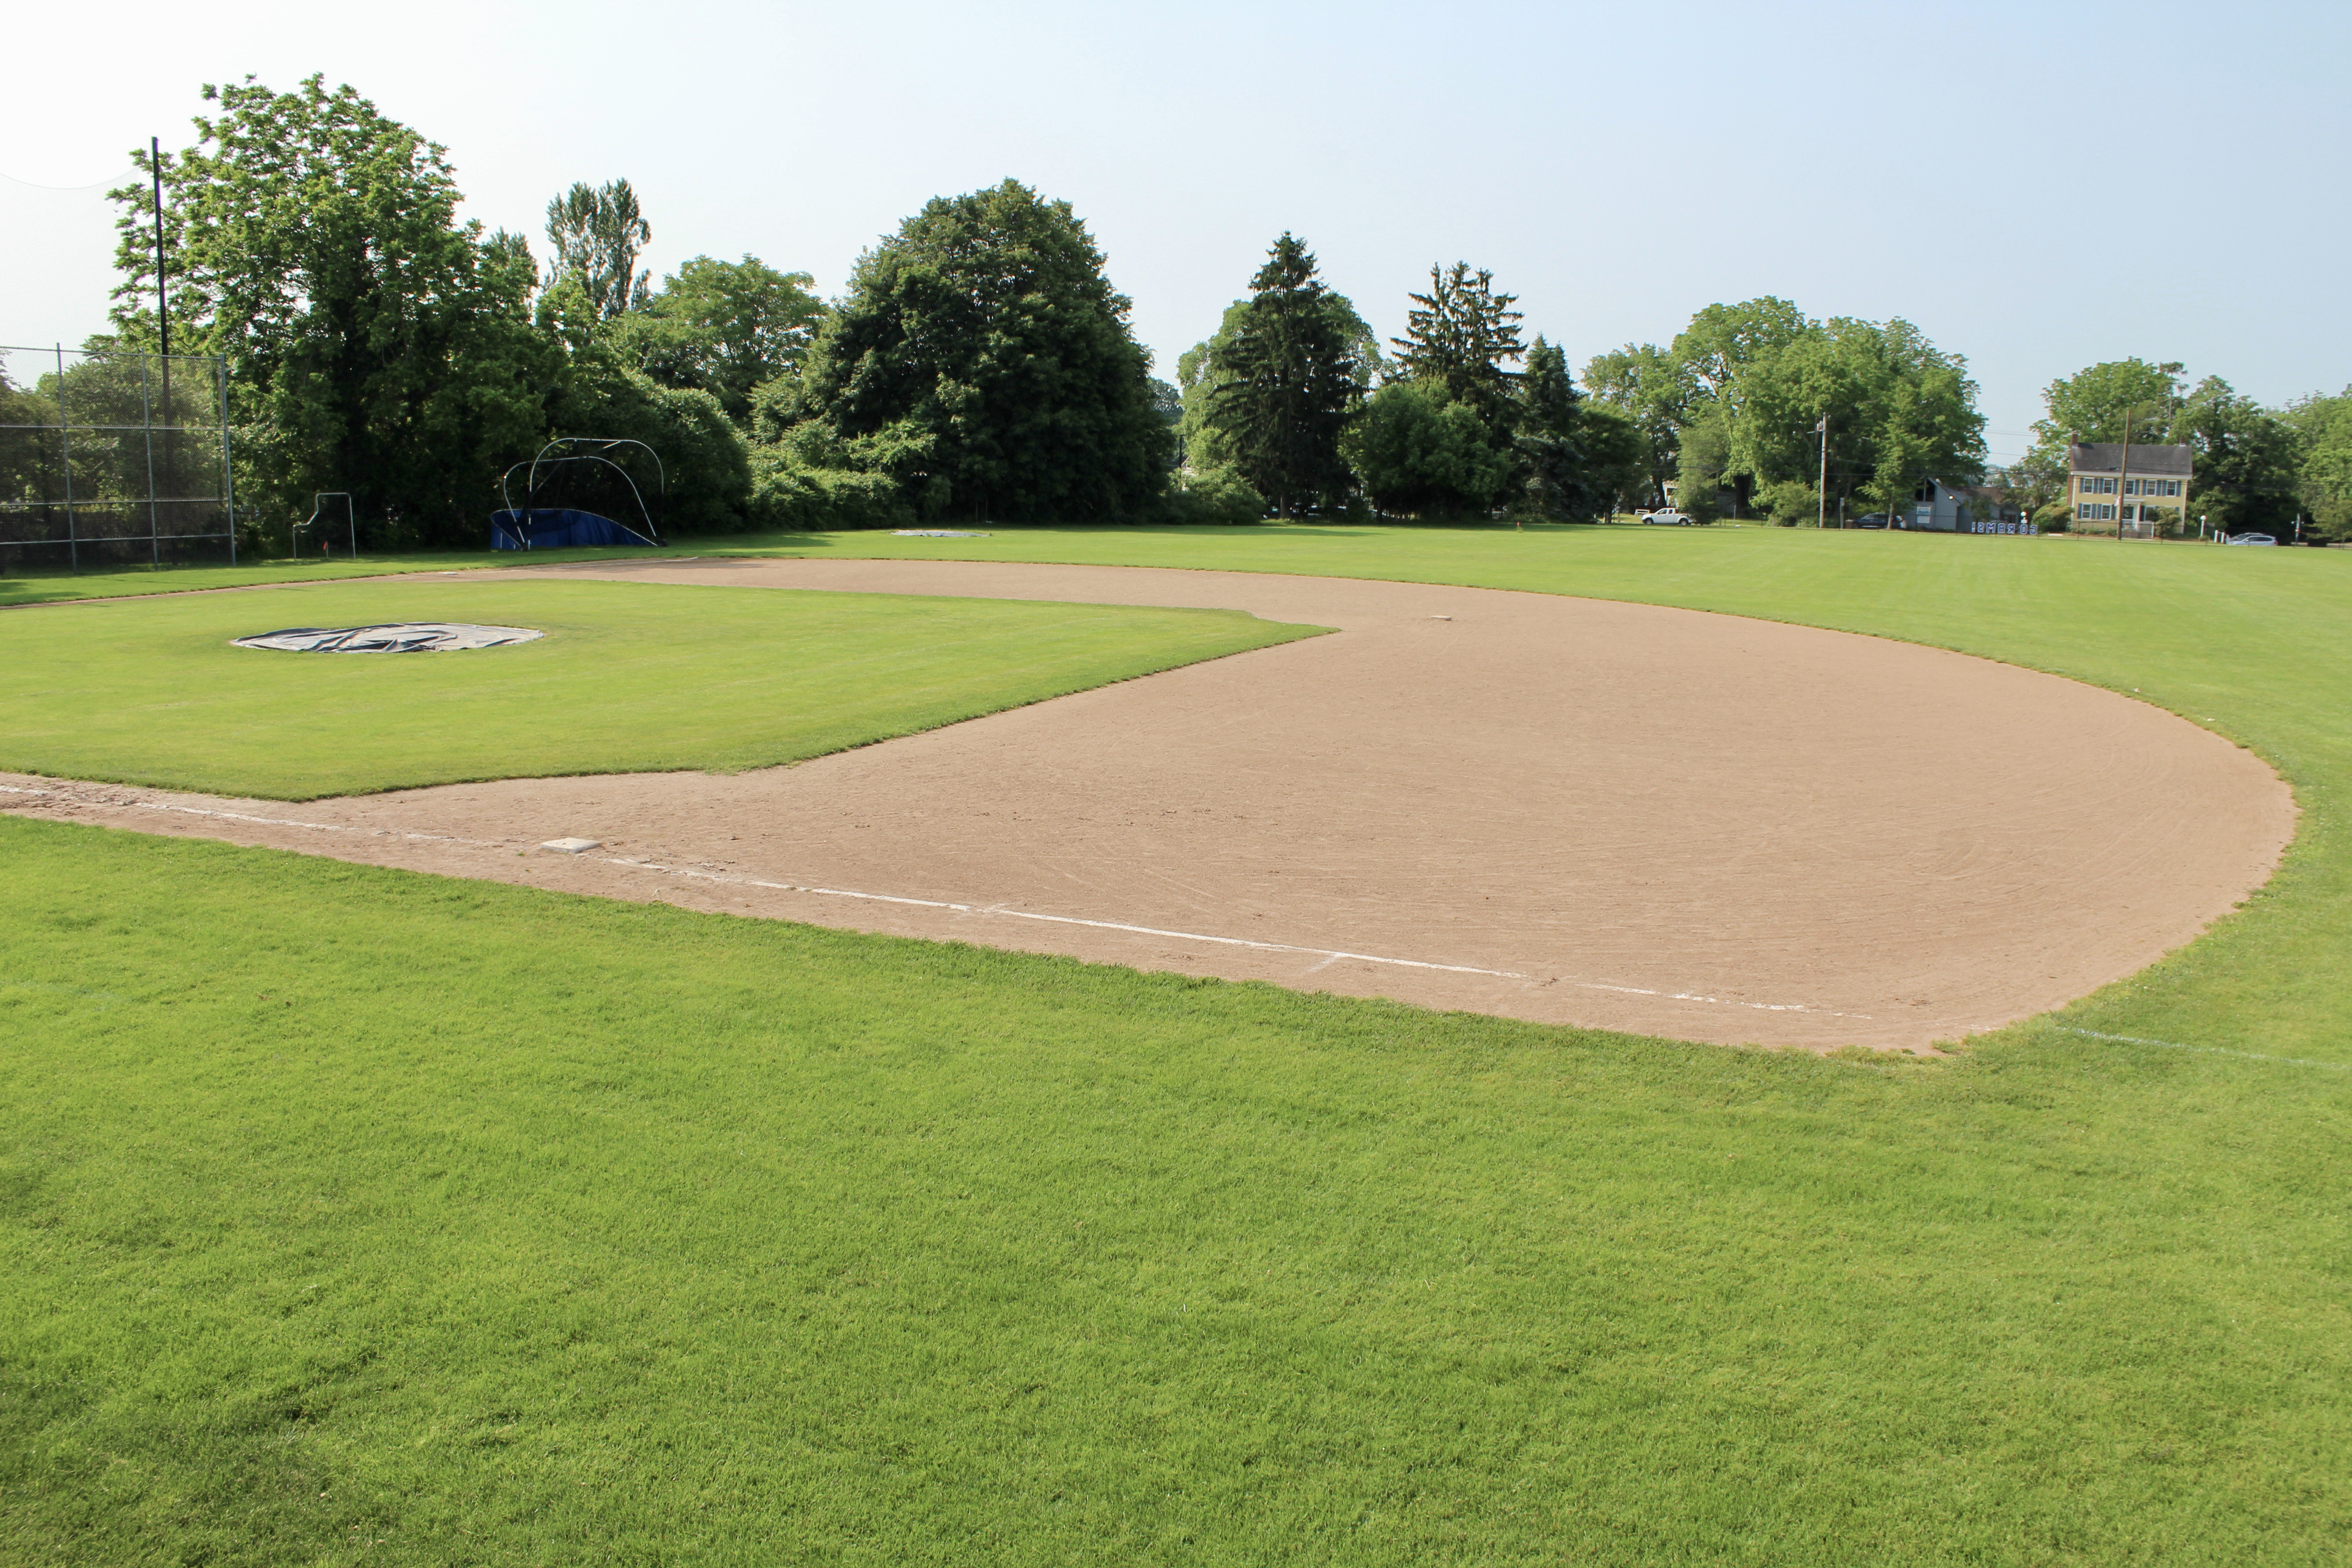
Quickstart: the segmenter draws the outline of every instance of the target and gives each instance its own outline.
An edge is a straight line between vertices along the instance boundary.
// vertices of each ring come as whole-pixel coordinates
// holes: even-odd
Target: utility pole
[[[2131,447],[2131,434],[2133,411],[2127,409],[2125,416],[2124,438],[2118,473],[2117,527],[2118,542],[2123,542],[2125,535],[2123,524],[2123,498],[2128,483],[2128,458]]]
[[[1817,529],[1826,529],[1826,447],[1827,419],[1824,412],[1816,426],[1821,437],[1820,477],[1817,496],[1818,502]]]
[[[160,165],[160,138],[151,137],[151,164],[158,312],[164,447],[163,487],[168,496],[176,492],[173,437],[173,406]]]

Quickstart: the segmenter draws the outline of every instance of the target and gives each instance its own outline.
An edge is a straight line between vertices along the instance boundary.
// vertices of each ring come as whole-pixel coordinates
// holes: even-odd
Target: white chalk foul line
[[[1395,958],[1299,945],[1219,936],[1010,909],[1000,905],[984,906],[778,882],[616,857],[598,857],[604,862],[728,884],[807,894],[929,908],[971,914],[1072,925],[1251,949],[1319,956],[1328,963],[1349,960],[1404,967],[1523,980],[1528,977],[1519,973]]]
[[[1520,973],[1213,935],[1011,909],[785,883],[621,857],[583,857],[609,864],[722,884],[1083,927],[1275,952],[1288,952],[1321,958],[1315,971],[1341,961],[1525,981],[1531,977]],[[128,797],[86,797],[69,792],[0,785],[0,793],[38,796],[61,795],[94,805],[146,809],[258,825],[506,849],[509,844],[444,835],[384,830],[280,818]],[[1770,1004],[1556,977],[1555,982],[1587,990],[1759,1010],[1867,1020],[1871,1016],[1791,1004]]]
[[[2291,1065],[2338,1071],[2352,1071],[2352,1063],[2321,1061],[2308,1058],[2291,1058],[2272,1055],[2105,1033],[2062,1026],[2063,1032],[2104,1041],[2132,1044],[2204,1054],[2214,1054],[2284,1065]]]

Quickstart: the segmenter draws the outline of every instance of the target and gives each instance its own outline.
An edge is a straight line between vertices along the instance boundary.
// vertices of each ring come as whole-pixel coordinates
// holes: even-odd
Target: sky
[[[1097,238],[1161,376],[1216,324],[1282,230],[1297,233],[1377,331],[1393,335],[1433,263],[1484,267],[1574,364],[1627,342],[1666,342],[1705,304],[1779,294],[1814,316],[1905,317],[1971,366],[1996,462],[2024,450],[2048,382],[2105,359],[2177,361],[2270,404],[2352,384],[2352,298],[2342,279],[2352,232],[2342,79],[2352,59],[2352,3],[1738,4],[1235,5],[599,3],[340,7],[213,0],[202,5],[37,8],[10,22],[11,80],[0,122],[0,343],[73,343],[104,327],[114,237],[104,187],[127,176],[150,135],[187,145],[202,85],[253,76],[280,89],[319,71],[447,147],[472,218],[530,234],[542,258],[545,204],[572,182],[629,178],[651,222],[656,278],[692,255],[754,256],[837,292],[861,252],[929,199],[1014,178],[1071,205]]]

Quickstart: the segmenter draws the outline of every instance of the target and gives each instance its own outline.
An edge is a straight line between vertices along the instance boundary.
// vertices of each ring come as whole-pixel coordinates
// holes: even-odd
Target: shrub
[[[1390,383],[1373,395],[1342,438],[1342,448],[1362,488],[1382,511],[1392,513],[1486,513],[1507,494],[1514,477],[1515,455],[1493,443],[1475,407],[1449,400],[1441,385],[1415,381]]]
[[[752,528],[767,531],[806,532],[912,526],[917,520],[896,481],[887,475],[802,466],[787,451],[767,447],[755,455],[748,512]]]
[[[1263,497],[1231,468],[1216,467],[1196,473],[1181,474],[1162,499],[1161,510],[1166,521],[1181,525],[1247,525],[1263,521],[1268,505]]]

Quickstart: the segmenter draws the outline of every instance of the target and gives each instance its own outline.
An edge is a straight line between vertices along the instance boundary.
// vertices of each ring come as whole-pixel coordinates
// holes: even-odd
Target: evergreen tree
[[[1511,308],[1517,296],[1493,292],[1491,272],[1482,269],[1474,274],[1464,261],[1447,269],[1433,266],[1431,292],[1408,296],[1417,307],[1409,312],[1407,336],[1393,341],[1402,375],[1439,384],[1448,401],[1466,404],[1475,410],[1495,440],[1507,442],[1513,428],[1515,372],[1505,368],[1506,362],[1519,360],[1527,352],[1517,332],[1521,315]]]
[[[1223,436],[1241,476],[1287,518],[1300,503],[1330,505],[1348,489],[1351,475],[1339,451],[1340,434],[1364,398],[1364,369],[1309,250],[1286,231],[1251,282],[1252,295],[1222,358],[1225,379],[1215,388],[1207,416]]]
[[[1582,398],[1573,384],[1563,352],[1539,335],[1528,353],[1525,372],[1519,384],[1519,449],[1529,474],[1530,488],[1538,505],[1552,515],[1586,521],[1601,514],[1613,500],[1613,494],[1602,494],[1585,437]]]
[[[1041,521],[1131,514],[1164,488],[1173,434],[1154,405],[1147,354],[1129,331],[1129,301],[1110,288],[1098,248],[1071,210],[1009,179],[994,188],[931,202],[859,260],[842,307],[823,322],[789,397],[764,393],[755,402],[761,426],[845,466],[894,476],[908,500],[931,512]]]

